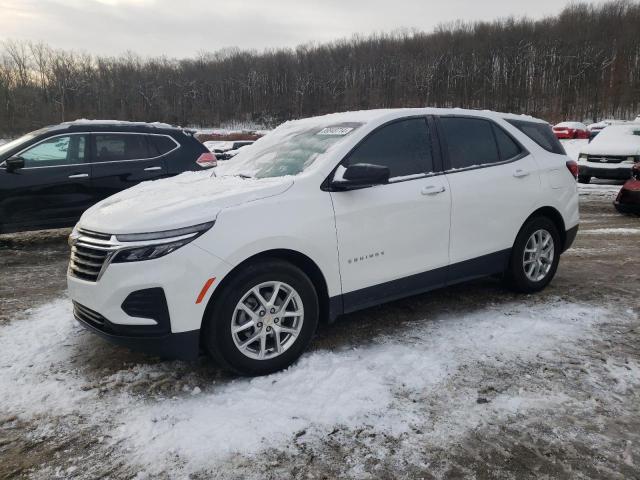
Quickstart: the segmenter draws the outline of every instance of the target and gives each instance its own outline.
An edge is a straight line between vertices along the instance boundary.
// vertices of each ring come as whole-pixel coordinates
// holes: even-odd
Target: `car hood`
[[[200,172],[189,172],[167,179],[145,182],[116,194],[96,204],[85,212],[79,222],[79,226],[84,229],[107,233],[144,233],[168,230],[200,224],[214,220],[222,209],[247,202],[254,201],[283,193],[293,184],[293,177],[286,177],[259,179],[248,179],[232,176],[218,177],[212,176],[211,170]]]

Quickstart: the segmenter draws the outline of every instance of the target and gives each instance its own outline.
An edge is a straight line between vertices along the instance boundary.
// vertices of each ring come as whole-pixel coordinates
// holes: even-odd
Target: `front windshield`
[[[36,131],[27,134],[19,138],[4,144],[0,145],[0,158],[2,156],[16,147],[27,141],[32,139],[40,133],[40,131]]]
[[[231,160],[219,162],[216,175],[240,175],[258,178],[278,177],[299,174],[311,165],[319,155],[323,154],[331,147],[341,142],[350,134],[362,124],[354,122],[334,124],[312,124],[308,121],[286,123],[253,144],[242,148],[236,156]]]

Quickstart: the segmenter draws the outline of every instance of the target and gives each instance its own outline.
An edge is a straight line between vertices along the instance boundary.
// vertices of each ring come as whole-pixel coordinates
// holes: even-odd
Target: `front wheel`
[[[232,276],[217,297],[203,326],[203,342],[206,349],[221,365],[242,375],[265,375],[285,368],[295,362],[307,348],[317,327],[319,315],[318,298],[313,284],[304,272],[290,263],[274,259],[247,266]]]
[[[505,277],[508,286],[514,290],[525,293],[531,293],[539,291],[546,287],[554,277],[559,261],[561,246],[559,233],[554,223],[546,217],[535,217],[527,222],[522,228],[517,237],[513,247],[509,264]]]

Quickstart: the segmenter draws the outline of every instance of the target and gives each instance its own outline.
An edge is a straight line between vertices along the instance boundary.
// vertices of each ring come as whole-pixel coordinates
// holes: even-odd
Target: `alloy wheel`
[[[538,282],[544,279],[551,269],[554,259],[554,241],[551,233],[543,229],[538,229],[529,238],[525,246],[523,257],[523,265],[525,274],[528,279],[533,282]]]
[[[300,333],[304,320],[304,310],[301,298],[297,291],[287,283],[276,281],[270,281],[256,285],[243,295],[234,310],[231,321],[231,332],[234,343],[240,352],[251,359],[264,360],[275,358],[283,353],[293,345]]]

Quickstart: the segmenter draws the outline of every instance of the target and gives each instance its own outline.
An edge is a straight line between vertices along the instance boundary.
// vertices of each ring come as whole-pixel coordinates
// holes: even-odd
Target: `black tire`
[[[542,216],[535,217],[527,221],[518,234],[512,249],[511,255],[508,267],[504,277],[506,285],[512,290],[523,293],[530,293],[537,292],[545,288],[551,281],[556,273],[562,248],[560,235],[554,222],[547,217]],[[545,277],[538,281],[533,281],[527,277],[523,263],[525,247],[530,237],[538,230],[546,230],[551,236],[554,243],[554,251],[553,260],[550,268]]]
[[[308,347],[317,328],[319,317],[319,307],[317,294],[313,284],[304,272],[290,263],[277,259],[265,259],[243,268],[230,277],[214,300],[203,323],[202,336],[203,345],[209,354],[222,366],[240,375],[253,376],[266,375],[286,368],[295,362]],[[294,288],[299,295],[304,309],[304,319],[298,336],[288,349],[275,358],[260,360],[251,358],[240,351],[234,342],[231,331],[231,322],[236,306],[246,292],[259,284],[271,281],[283,282]]]
[[[591,176],[579,175],[578,178],[578,182],[581,183],[585,184],[589,184],[591,180]]]

